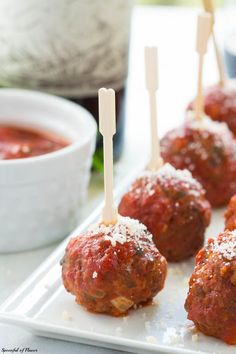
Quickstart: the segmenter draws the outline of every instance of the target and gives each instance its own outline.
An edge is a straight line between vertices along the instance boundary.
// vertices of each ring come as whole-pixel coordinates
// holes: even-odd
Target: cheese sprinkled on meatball
[[[152,235],[148,231],[145,225],[141,224],[138,220],[132,219],[128,217],[118,216],[118,222],[115,224],[107,225],[101,224],[103,223],[92,225],[87,232],[91,235],[100,234],[101,232],[104,236],[104,239],[110,241],[112,246],[116,246],[117,242],[123,244],[130,241],[134,242],[142,249],[145,242],[152,242]]]

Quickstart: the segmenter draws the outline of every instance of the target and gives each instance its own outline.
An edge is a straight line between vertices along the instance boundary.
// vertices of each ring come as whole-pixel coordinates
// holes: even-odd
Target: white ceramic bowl
[[[11,160],[0,160],[0,252],[20,251],[35,248],[49,244],[66,236],[77,225],[79,205],[84,200],[90,175],[91,160],[95,145],[96,135],[96,124],[90,113],[78,105],[61,98],[42,93],[17,89],[0,89],[0,123],[6,123],[35,128],[56,133],[69,139],[72,143],[68,146],[55,152],[35,157]]]

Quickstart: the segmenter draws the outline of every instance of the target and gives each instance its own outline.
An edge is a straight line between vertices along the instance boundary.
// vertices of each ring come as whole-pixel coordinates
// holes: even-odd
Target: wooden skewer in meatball
[[[147,226],[148,230],[153,234],[155,243],[160,252],[165,256],[168,261],[173,261],[177,262],[190,257],[196,254],[203,244],[205,230],[210,221],[211,211],[210,206],[205,197],[205,192],[202,187],[197,181],[193,179],[190,172],[177,170],[169,164],[161,165],[163,164],[160,156],[158,136],[151,135],[151,140],[154,140],[157,146],[153,149],[155,153],[155,158],[151,157],[147,170],[140,175],[133,183],[129,190],[122,198],[119,205],[119,213],[125,216],[129,216],[137,219]],[[153,77],[148,70],[148,60],[146,60],[146,66],[147,88],[153,87],[158,88],[149,84],[149,77]],[[154,129],[157,134],[156,119],[156,115],[151,107],[151,122],[155,119]]]
[[[236,142],[232,134],[225,123],[214,122],[204,115],[202,101],[202,75],[199,75],[198,82],[198,92],[195,105],[195,109],[190,118],[181,126],[167,133],[161,141],[161,150],[164,161],[168,162],[181,169],[186,168],[190,170],[195,178],[202,184],[206,191],[206,196],[214,208],[226,204],[232,195],[236,193]],[[199,61],[202,66],[202,59]],[[200,74],[203,71],[199,69]]]
[[[235,136],[236,134],[236,89],[226,78],[223,58],[218,45],[217,40],[214,29],[215,19],[215,13],[214,5],[212,0],[203,0],[203,4],[206,11],[212,14],[213,25],[212,28],[212,37],[215,54],[216,62],[219,74],[219,80],[218,84],[207,88],[204,91],[203,103],[203,107],[205,114],[215,121],[223,122],[227,124],[229,128]],[[193,103],[189,104],[188,109],[193,110]]]
[[[116,223],[106,226],[102,223],[92,226],[87,232],[72,239],[68,245],[62,263],[62,273],[64,285],[67,290],[76,296],[76,301],[90,311],[100,313],[104,313],[115,316],[125,315],[130,309],[142,304],[149,302],[164,286],[167,270],[167,263],[164,257],[160,254],[152,240],[152,236],[144,226],[136,220],[119,216]]]
[[[234,136],[236,136],[236,88],[231,85],[227,84],[228,85],[222,86],[216,85],[209,87],[204,90],[203,106],[205,114],[213,120],[215,121],[222,122],[226,123],[229,129],[230,129]],[[187,110],[192,110],[194,104],[190,103]]]
[[[117,212],[113,202],[113,190],[112,176],[113,172],[112,149],[112,137],[115,132],[115,95],[113,90],[100,89],[99,94],[99,108],[100,130],[104,138],[104,168],[105,202],[101,222],[94,225],[86,232],[70,240],[65,252],[62,262],[62,277],[65,288],[76,296],[76,301],[90,311],[98,313],[104,313],[115,316],[126,315],[129,310],[149,301],[163,288],[167,271],[167,262],[157,249],[147,228],[138,221],[128,218],[117,216]]]

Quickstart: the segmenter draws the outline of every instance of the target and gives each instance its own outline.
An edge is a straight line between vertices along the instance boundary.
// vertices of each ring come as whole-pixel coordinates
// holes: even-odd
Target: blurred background
[[[147,5],[165,5],[182,6],[180,5],[189,6],[194,6],[201,5],[201,1],[199,0],[137,0],[137,3]],[[216,0],[215,3],[216,6],[222,5],[225,1],[223,0]]]
[[[97,90],[103,86],[110,86],[116,90],[117,110],[117,133],[114,139],[114,157],[117,162],[124,150],[125,122],[127,118],[130,103],[126,100],[128,91],[136,95],[138,87],[142,84],[142,51],[144,46],[150,44],[157,45],[160,49],[160,63],[161,69],[160,78],[163,89],[172,76],[174,86],[179,80],[178,75],[182,74],[182,81],[187,80],[182,86],[181,94],[184,94],[184,87],[188,85],[189,91],[194,82],[193,78],[189,81],[187,71],[194,71],[194,47],[195,29],[194,14],[204,7],[201,0],[112,0],[108,3],[98,0],[76,1],[66,0],[54,1],[18,0],[0,1],[0,87],[16,87],[36,90],[46,92],[64,97],[81,105],[90,111],[98,121],[97,96]],[[215,0],[214,5],[217,9],[216,32],[221,49],[225,54],[228,74],[232,77],[236,77],[236,35],[235,15],[236,1],[232,0]],[[97,140],[97,148],[93,160],[93,168],[98,171],[102,171],[102,146],[101,137],[98,133]],[[216,76],[211,69],[207,76],[210,78]],[[135,82],[132,76],[135,71]],[[185,73],[180,72],[184,67]],[[226,47],[231,49],[227,53]],[[171,59],[174,53],[175,60]],[[135,55],[139,56],[133,60]]]

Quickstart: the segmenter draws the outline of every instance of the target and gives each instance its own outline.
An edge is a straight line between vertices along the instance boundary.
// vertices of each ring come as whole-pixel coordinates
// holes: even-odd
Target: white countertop
[[[159,132],[161,136],[169,129],[180,123],[183,119],[183,113],[187,103],[195,92],[197,72],[196,62],[197,58],[194,52],[196,21],[196,11],[189,9],[168,7],[138,7],[134,10],[131,41],[130,69],[129,74],[127,99],[125,146],[123,156],[115,167],[115,185],[118,185],[120,181],[139,165],[145,162],[149,150],[147,105],[144,87],[143,60],[143,45],[158,45],[160,58],[159,63],[160,76],[159,83],[160,87],[158,99]],[[37,337],[16,327],[0,324],[0,354],[3,349],[24,348],[37,349],[40,354],[55,353],[59,354],[70,353],[115,353],[115,351]],[[57,245],[53,244],[49,247],[33,251],[15,254],[0,255],[0,304],[6,299],[54,249]],[[102,191],[103,181],[102,176],[92,175],[86,206],[82,210],[81,220],[86,217],[102,199]],[[205,62],[205,73],[204,82],[208,84],[217,81],[217,74],[211,42]]]

